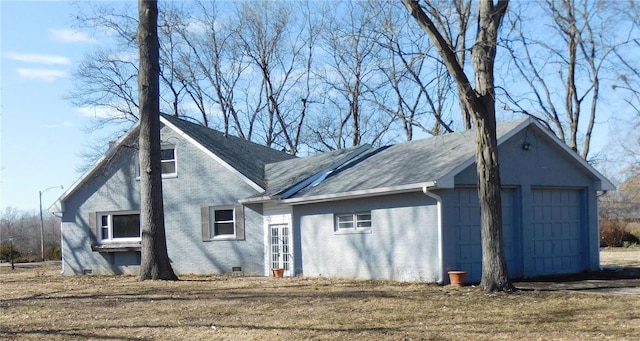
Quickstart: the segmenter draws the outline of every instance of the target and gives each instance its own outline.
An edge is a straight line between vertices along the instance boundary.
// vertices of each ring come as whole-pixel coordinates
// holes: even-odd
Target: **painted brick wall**
[[[202,241],[201,233],[200,208],[205,206],[234,205],[238,199],[257,194],[254,189],[201,151],[165,126],[161,131],[162,141],[176,147],[177,177],[163,179],[165,220],[169,257],[177,274],[194,273],[198,274],[231,272],[232,267],[240,266],[245,273],[262,273],[264,265],[263,232],[260,206],[245,207],[245,241]],[[137,273],[138,266],[130,265],[133,254],[112,255],[105,253],[93,252],[90,247],[93,232],[90,228],[88,219],[91,212],[126,210],[139,210],[139,184],[136,178],[136,149],[125,148],[65,202],[65,212],[63,216],[63,258],[65,274],[78,274],[89,268],[95,273]]]
[[[389,279],[404,281],[416,281],[437,282],[439,269],[438,245],[437,207],[435,200],[420,193],[408,193],[410,194],[393,195],[354,200],[298,206],[294,206],[293,217],[295,225],[299,224],[300,242],[300,268],[296,270],[307,276],[350,277],[356,278]],[[357,212],[371,210],[372,218],[372,233],[356,234],[338,234],[334,232],[334,213]]]

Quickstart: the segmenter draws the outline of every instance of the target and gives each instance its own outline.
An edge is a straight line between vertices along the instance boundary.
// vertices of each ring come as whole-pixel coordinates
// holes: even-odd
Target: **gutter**
[[[360,190],[337,193],[312,196],[308,197],[302,197],[287,199],[280,199],[279,202],[286,204],[295,205],[316,203],[332,201],[362,198],[374,196],[394,194],[400,193],[415,192],[420,190],[420,188],[429,187],[435,187],[436,182],[424,182],[422,183],[412,184]]]
[[[438,278],[436,282],[441,286],[444,282],[444,273],[443,250],[443,239],[442,216],[442,198],[429,190],[431,188],[435,188],[436,183],[432,186],[423,186],[422,191],[425,195],[434,199],[437,201],[437,206],[438,216],[437,220],[438,228],[438,245],[439,271]]]

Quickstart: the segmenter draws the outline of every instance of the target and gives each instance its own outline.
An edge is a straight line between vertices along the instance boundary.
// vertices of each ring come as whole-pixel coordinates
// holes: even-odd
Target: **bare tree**
[[[113,46],[100,48],[93,53],[86,55],[73,74],[74,82],[74,88],[66,98],[73,104],[79,107],[96,108],[96,124],[98,129],[106,124],[138,121],[137,71],[137,63],[135,35],[137,20],[134,16],[130,15],[130,4],[124,4],[118,8],[97,4],[84,10],[78,7],[77,23],[80,27],[105,32],[113,38]]]
[[[305,111],[288,107],[289,97],[295,96],[294,91],[305,76],[305,69],[302,63],[305,43],[301,38],[303,30],[292,31],[294,16],[290,6],[274,2],[262,1],[263,2],[244,3],[240,5],[237,35],[239,45],[244,55],[248,56],[251,63],[251,70],[255,70],[260,76],[261,82],[259,94],[264,98],[264,115],[261,121],[266,146],[271,146],[281,141],[281,146],[292,154],[297,153],[301,135],[299,129],[304,123]],[[301,102],[298,97],[296,102]]]
[[[316,71],[323,84],[325,114],[317,116],[310,127],[311,134],[315,141],[314,149],[322,150],[331,149],[339,149],[364,143],[378,143],[396,118],[385,114],[380,115],[372,94],[380,89],[385,82],[378,74],[381,47],[378,43],[380,36],[378,30],[373,29],[375,14],[372,8],[365,3],[353,2],[336,2],[331,4],[323,12],[324,25],[321,35],[321,47],[325,61]]]
[[[374,103],[384,112],[392,116],[396,116],[401,124],[406,140],[412,140],[415,127],[431,135],[438,135],[445,132],[452,132],[451,121],[451,111],[450,100],[456,95],[452,90],[452,79],[449,75],[444,65],[437,57],[437,53],[424,33],[400,17],[406,13],[401,4],[391,7],[387,1],[368,2],[377,14],[374,28],[379,34],[380,39],[377,43],[382,47],[381,56],[379,60],[379,71],[388,80],[387,85],[372,94]]]
[[[496,131],[494,75],[494,67],[497,45],[498,33],[503,17],[507,10],[508,0],[503,0],[494,5],[493,0],[481,0],[478,5],[478,29],[476,33],[476,41],[472,48],[472,62],[475,74],[475,89],[471,84],[458,60],[454,49],[447,42],[432,20],[424,11],[418,2],[413,0],[402,0],[410,13],[429,36],[438,49],[447,68],[456,81],[459,96],[464,102],[467,109],[471,114],[476,133],[476,158],[481,216],[482,254],[482,277],[480,285],[486,292],[499,291],[513,291],[514,287],[509,280],[503,247],[501,189]]]
[[[139,23],[137,37],[140,52],[138,82],[138,89],[140,101],[139,145],[141,204],[141,214],[140,219],[142,235],[141,256],[141,262],[139,278],[143,280],[151,279],[156,280],[178,280],[171,266],[167,251],[164,218],[162,188],[159,101],[160,96],[159,83],[160,66],[159,61],[159,46],[157,26],[158,18],[157,1],[139,0]]]
[[[434,21],[435,26],[441,33],[447,44],[452,48],[455,53],[457,61],[463,70],[465,69],[467,60],[467,54],[471,51],[467,46],[467,36],[470,22],[472,21],[471,0],[438,0],[425,2],[426,11]],[[462,98],[458,98],[459,105],[462,123],[464,129],[471,129],[472,125],[472,119],[471,114]]]
[[[6,207],[4,211],[0,213],[0,244],[7,248],[15,250],[26,260],[33,261],[40,258],[41,247],[40,240],[40,218],[38,213],[30,211],[25,211],[10,207]],[[44,235],[45,259],[58,259],[60,247],[60,219],[53,216],[44,217],[44,223],[43,227]]]
[[[536,117],[550,129],[572,149],[587,160],[590,152],[591,138],[603,97],[602,81],[612,76],[612,70],[619,70],[621,65],[616,65],[616,52],[628,46],[633,28],[627,25],[628,21],[621,20],[617,7],[625,5],[621,2],[607,3],[584,0],[569,0],[555,1],[548,0],[531,4],[522,3],[510,20],[510,33],[503,42],[511,58],[507,72],[522,86],[505,89],[509,109]],[[532,30],[531,26],[535,22],[536,27],[545,27],[545,30]],[[529,18],[525,12],[534,12],[536,16]],[[550,21],[539,22],[549,17]]]

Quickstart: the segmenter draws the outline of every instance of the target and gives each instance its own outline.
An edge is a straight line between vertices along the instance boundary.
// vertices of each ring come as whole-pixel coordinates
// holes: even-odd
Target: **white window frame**
[[[360,211],[358,212],[342,213],[338,213],[334,215],[334,232],[337,234],[366,233],[372,233],[372,222],[373,218],[371,212],[372,211]],[[366,220],[365,216],[370,217]],[[350,226],[346,225],[350,224]]]
[[[97,237],[101,244],[116,243],[141,242],[141,226],[140,229],[139,237],[115,238],[113,236],[113,216],[122,215],[140,215],[140,211],[112,211],[108,212],[98,212],[97,215],[98,235]],[[107,238],[103,238],[103,229],[107,228]],[[103,224],[103,218],[106,218],[106,225]]]
[[[211,240],[236,240],[237,231],[236,226],[236,214],[234,206],[210,206],[209,209],[209,220],[210,232]],[[216,223],[232,223],[233,229],[233,234],[227,234],[215,235]],[[232,220],[227,220],[215,221],[215,211],[231,211]]]
[[[173,159],[167,160],[161,160],[161,164],[168,163],[174,163],[174,172],[170,173],[166,173],[162,172],[162,178],[176,178],[177,176],[178,165],[177,162],[177,148],[173,145],[162,145],[160,150],[169,150],[169,149],[173,150]],[[139,180],[141,171],[140,166],[139,153],[136,157],[136,179]]]
[[[170,173],[166,173],[162,172],[162,176],[165,177],[176,177],[177,175],[177,150],[174,145],[164,145],[161,147],[161,151],[164,150],[173,150],[173,159],[164,160],[160,159],[162,164],[169,163],[173,163],[174,168],[174,172]]]

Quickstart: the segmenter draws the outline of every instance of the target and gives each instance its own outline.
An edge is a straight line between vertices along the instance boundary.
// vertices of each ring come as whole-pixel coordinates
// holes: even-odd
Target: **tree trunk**
[[[501,191],[496,130],[495,107],[494,64],[496,52],[498,31],[502,16],[494,7],[493,0],[485,0],[479,2],[479,29],[477,33],[476,42],[472,49],[472,60],[475,73],[475,90],[479,98],[477,108],[470,108],[476,129],[477,144],[476,157],[481,213],[482,256],[482,277],[480,285],[486,292],[497,291],[513,291],[515,287],[509,282],[503,244]]]
[[[487,292],[500,291],[513,291],[514,289],[508,277],[503,245],[501,190],[501,184],[499,172],[498,149],[496,134],[496,128],[495,115],[473,115],[476,132],[476,158],[479,189],[478,187],[481,218],[482,260],[482,275],[480,287]],[[488,102],[493,103],[494,99],[490,95],[483,98]]]
[[[494,76],[493,72],[497,43],[497,34],[509,0],[500,0],[495,7],[492,0],[481,0],[478,5],[479,13],[476,42],[472,49],[472,60],[475,73],[475,90],[472,86],[457,58],[455,53],[447,43],[432,21],[424,12],[416,0],[402,0],[410,13],[427,34],[438,49],[449,72],[456,81],[459,96],[471,115],[476,131],[476,157],[481,215],[482,256],[483,260],[481,286],[486,292],[499,291],[513,291],[515,287],[510,283],[503,250],[501,192],[498,157],[498,149],[496,133]]]
[[[139,0],[139,23],[137,35],[140,55],[138,81],[140,108],[139,158],[140,162],[141,211],[140,218],[142,234],[140,280],[178,280],[171,266],[167,251],[164,221],[162,186],[159,105],[159,46],[157,28],[158,9],[156,1]]]

